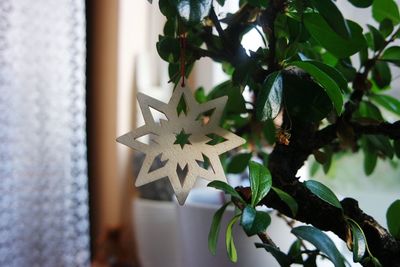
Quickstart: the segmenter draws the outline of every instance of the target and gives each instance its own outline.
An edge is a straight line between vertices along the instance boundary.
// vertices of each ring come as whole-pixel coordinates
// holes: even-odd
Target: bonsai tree
[[[203,57],[208,57],[219,63],[230,79],[216,86],[207,95],[203,88],[196,89],[195,98],[201,103],[227,94],[228,100],[221,123],[226,128],[246,138],[247,144],[235,153],[224,156],[226,172],[241,173],[249,166],[251,186],[234,188],[223,182],[213,182],[208,185],[224,190],[237,208],[237,214],[229,223],[226,232],[227,252],[233,262],[237,257],[232,235],[232,227],[237,221],[249,235],[258,235],[260,243],[256,245],[269,251],[283,267],[293,263],[314,266],[317,257],[322,256],[329,259],[337,266],[345,266],[345,261],[334,244],[323,231],[331,231],[344,241],[352,252],[354,261],[366,266],[400,266],[400,200],[394,201],[387,213],[388,230],[360,209],[356,200],[348,197],[340,201],[329,188],[314,180],[301,182],[295,174],[311,156],[327,171],[331,165],[333,155],[361,151],[364,155],[364,171],[368,175],[373,172],[378,160],[396,161],[400,156],[400,121],[388,122],[381,112],[382,108],[400,116],[400,101],[390,95],[392,78],[390,69],[400,66],[400,47],[393,44],[400,35],[400,17],[398,8],[394,0],[347,0],[357,8],[370,8],[377,25],[361,25],[345,18],[332,0],[240,0],[236,13],[217,14],[215,7],[231,0],[158,0],[159,8],[167,20],[157,45],[159,56],[169,63],[170,80],[177,84],[183,75],[187,77],[196,61]],[[309,224],[291,229],[297,239],[288,252],[280,250],[267,234],[266,230],[271,220],[268,214],[255,208],[263,205],[275,209],[287,220],[294,220]],[[247,53],[241,42],[242,36],[252,29],[257,30],[266,45]],[[214,253],[225,204],[214,216],[209,236],[209,248]],[[243,98],[243,91],[248,88],[251,93],[251,99]],[[263,164],[250,161],[256,155]]]

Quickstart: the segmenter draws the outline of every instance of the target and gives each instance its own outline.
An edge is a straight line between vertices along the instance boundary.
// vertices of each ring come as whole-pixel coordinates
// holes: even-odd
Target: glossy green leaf
[[[231,203],[229,202],[225,204],[220,208],[217,211],[214,215],[212,221],[211,227],[208,236],[208,247],[210,252],[214,255],[216,254],[216,250],[219,234],[219,233],[221,226],[221,222],[224,212],[229,204]]]
[[[397,157],[400,158],[400,139],[396,139],[398,140],[394,140],[393,145],[394,151]]]
[[[261,211],[257,211],[256,209],[249,205],[247,205],[243,210],[241,218],[241,224],[247,235],[250,236],[254,235],[261,232],[264,232],[270,224],[271,223],[271,219],[268,213]]]
[[[158,1],[159,5],[159,8],[162,14],[169,19],[172,18],[176,17],[177,13],[175,6],[168,0],[160,0]]]
[[[332,67],[328,65],[318,61],[308,60],[309,61],[305,61],[314,65],[326,74],[337,83],[337,84],[343,93],[347,91],[348,83],[346,79],[341,72],[340,72],[335,68]]]
[[[170,18],[172,19],[167,20],[164,26],[163,31],[164,35],[174,37],[176,32],[177,23],[175,18]]]
[[[228,224],[226,230],[226,239],[225,237],[227,253],[229,258],[232,262],[237,262],[237,253],[233,238],[233,236],[232,232],[234,224],[236,223],[239,218],[239,216],[234,216]]]
[[[156,46],[158,53],[162,59],[170,63],[173,63],[178,62],[180,55],[180,48],[179,41],[175,38],[168,36],[159,36],[159,40],[156,45]]]
[[[272,178],[270,173],[268,169],[264,166],[260,164],[253,161],[250,161],[249,165],[250,181],[252,194],[251,205],[254,207],[267,195],[272,185]]]
[[[332,191],[331,189],[319,182],[314,180],[309,180],[304,182],[305,185],[310,191],[321,199],[333,206],[338,207],[336,208],[342,209],[340,202],[336,196]]]
[[[275,143],[276,137],[276,128],[274,124],[273,120],[270,119],[265,122],[263,129],[263,133],[265,138],[268,142],[271,145]]]
[[[275,187],[272,187],[272,188],[281,200],[290,208],[291,212],[294,217],[296,216],[298,210],[298,206],[297,202],[292,196],[280,189]]]
[[[194,95],[197,102],[199,103],[203,103],[207,101],[207,97],[205,91],[203,87],[201,87],[196,90]]]
[[[343,256],[340,253],[331,239],[324,233],[320,230],[314,227],[308,226],[301,226],[294,228],[291,232],[299,238],[306,240],[312,244],[323,253],[334,263],[335,267],[345,267],[344,260]]]
[[[364,137],[368,140],[372,147],[372,150],[378,151],[390,158],[393,158],[394,154],[394,150],[390,142],[390,140],[387,136],[383,135],[364,135]]]
[[[400,239],[400,199],[395,201],[389,206],[389,207],[386,214],[387,223],[389,231],[395,238]]]
[[[366,8],[372,5],[373,0],[350,0],[348,1],[356,7],[362,8]]]
[[[268,76],[262,86],[261,90],[257,96],[256,107],[256,118],[260,121],[265,121],[269,119],[274,119],[278,115],[281,108],[282,100],[282,92],[283,88],[281,72],[274,72]]]
[[[384,46],[385,42],[385,40],[383,36],[380,31],[375,28],[375,27],[371,25],[367,25],[372,37],[373,45],[373,50],[378,51]]]
[[[373,119],[378,121],[382,121],[384,120],[382,115],[378,107],[372,103],[368,101],[361,101],[359,107],[358,113],[354,115],[356,115],[359,117]]]
[[[377,154],[375,151],[364,151],[364,171],[367,176],[371,175],[375,169],[375,168],[377,164],[378,155]]]
[[[327,50],[338,58],[346,58],[356,53],[366,46],[365,36],[362,33],[362,28],[357,24],[353,22],[348,20],[347,23],[350,29],[352,38],[346,39],[342,37],[332,30],[325,20],[319,14],[311,13],[305,13],[304,16],[304,23],[306,28],[312,37],[318,42]]]
[[[330,0],[309,0],[312,4],[318,11],[325,20],[330,27],[338,34],[342,37],[347,39],[351,37],[350,29],[349,28],[345,19],[335,3]]]
[[[394,28],[393,23],[392,21],[388,19],[385,19],[380,23],[379,28],[380,31],[384,37],[387,37],[393,32]]]
[[[380,59],[383,60],[391,62],[397,65],[400,65],[400,46],[393,46],[388,48],[383,52],[383,53]]]
[[[247,206],[243,209],[241,217],[241,224],[246,233],[249,235],[256,217],[256,209],[249,205],[245,205]]]
[[[382,265],[376,257],[370,256],[371,257],[367,257],[364,261],[363,259],[363,265],[367,266],[376,267],[382,267]]]
[[[372,15],[375,20],[379,22],[383,21],[385,19],[390,19],[394,24],[398,24],[400,21],[400,16],[398,8],[396,2],[393,0],[375,0],[377,1],[373,1],[372,8]]]
[[[376,167],[377,163],[378,155],[378,148],[373,143],[370,137],[370,136],[365,135],[361,137],[361,144],[364,154],[364,171],[367,176],[371,175]]]
[[[369,97],[372,99],[373,103],[374,102],[388,110],[398,115],[400,115],[400,101],[392,96],[380,94],[376,94]]]
[[[230,173],[243,173],[248,165],[250,158],[251,160],[252,154],[250,153],[242,153],[234,156],[231,159],[227,166],[227,172]]]
[[[211,187],[212,187],[216,189],[224,191],[225,193],[237,198],[243,202],[245,202],[244,201],[237,191],[231,186],[230,185],[226,183],[221,181],[216,180],[211,182],[206,186]]]
[[[342,110],[343,104],[343,96],[340,89],[338,85],[329,75],[319,68],[312,62],[306,61],[296,61],[291,63],[291,65],[296,66],[304,70],[310,74],[318,83],[320,83],[327,93],[333,104],[338,114],[340,114]]]
[[[352,220],[348,220],[348,222],[351,228],[352,236],[352,240],[353,248],[352,246],[353,256],[353,261],[356,262],[360,262],[364,256],[366,252],[366,246],[367,248],[366,238],[361,228],[356,222]]]
[[[214,87],[211,91],[207,96],[208,100],[214,99],[223,96],[228,96],[228,100],[225,109],[228,113],[236,113],[234,114],[246,112],[245,100],[244,99],[241,91],[241,87],[233,84],[232,81],[228,80]]]
[[[193,23],[198,23],[205,17],[209,14],[210,9],[212,5],[212,0],[171,0],[174,5],[175,5],[180,16],[187,21]]]
[[[246,0],[247,2],[248,3],[253,6],[258,7],[267,7],[268,5],[268,1],[270,0]]]
[[[327,116],[333,109],[333,104],[326,92],[319,84],[310,79],[305,79],[304,76],[295,74],[285,73],[284,78],[284,97],[286,110],[292,119],[304,122],[318,122]]]
[[[387,62],[382,61],[378,61],[375,65],[372,70],[372,77],[376,85],[380,88],[385,88],[389,86],[392,80],[391,71],[389,67]]]
[[[303,261],[302,257],[301,256],[301,249],[302,243],[301,245],[301,240],[297,239],[292,243],[292,244],[289,249],[288,254],[292,260],[293,263],[301,264]]]
[[[258,248],[263,248],[271,254],[277,261],[281,267],[289,267],[291,263],[290,261],[290,257],[278,249],[270,245],[261,243],[255,243],[255,246]]]

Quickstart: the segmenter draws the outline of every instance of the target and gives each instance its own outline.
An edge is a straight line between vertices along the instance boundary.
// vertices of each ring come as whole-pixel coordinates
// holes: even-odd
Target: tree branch
[[[400,139],[400,121],[397,121],[394,123],[383,122],[376,125],[368,124],[363,124],[355,122],[352,122],[351,125],[356,133],[359,134],[367,134],[384,135],[392,139],[397,140],[395,139]]]

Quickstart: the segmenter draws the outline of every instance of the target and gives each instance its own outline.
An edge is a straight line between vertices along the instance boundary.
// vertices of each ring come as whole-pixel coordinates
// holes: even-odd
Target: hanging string
[[[181,86],[184,87],[185,85],[185,64],[186,58],[185,60],[186,44],[187,40],[186,39],[186,35],[185,33],[181,33],[179,36],[180,46],[180,62],[181,80]]]

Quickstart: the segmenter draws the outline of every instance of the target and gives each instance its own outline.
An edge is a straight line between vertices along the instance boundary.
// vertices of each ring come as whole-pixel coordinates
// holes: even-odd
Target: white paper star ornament
[[[226,181],[225,174],[218,155],[246,143],[244,139],[224,129],[219,126],[223,110],[227,100],[226,96],[215,99],[202,104],[197,103],[189,89],[184,87],[178,86],[173,93],[168,104],[143,94],[139,93],[137,97],[146,124],[133,131],[119,137],[117,141],[134,149],[145,153],[145,158],[137,178],[135,185],[140,186],[168,176],[179,203],[183,205],[190,191],[198,177],[211,181],[216,180]],[[165,119],[157,123],[150,109],[154,109],[165,115]],[[147,135],[152,137],[148,145],[137,139]],[[162,163],[155,167],[155,163],[160,159]]]

